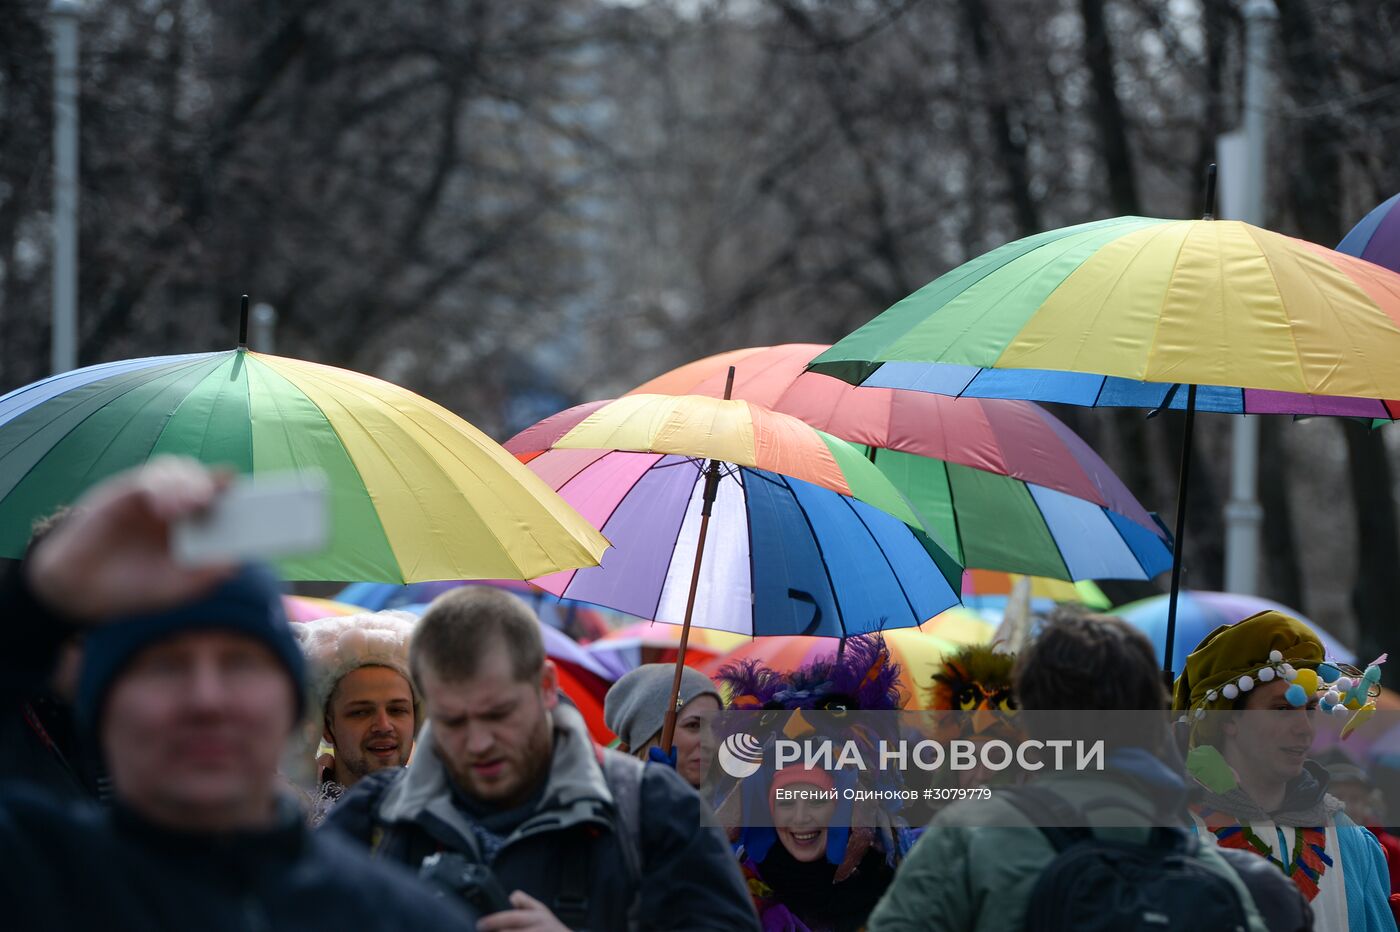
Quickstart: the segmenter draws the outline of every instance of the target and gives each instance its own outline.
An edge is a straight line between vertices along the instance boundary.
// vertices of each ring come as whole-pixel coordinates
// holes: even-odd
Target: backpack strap
[[[589,923],[589,873],[592,838],[584,831],[576,829],[569,832],[569,841],[564,844],[562,861],[560,865],[560,881],[555,899],[550,908],[554,915],[562,924],[571,929],[585,928]]]
[[[1055,792],[1042,787],[1024,785],[1000,790],[1000,795],[1023,814],[1050,842],[1058,854],[1075,844],[1093,839],[1095,833],[1088,825],[1084,813],[1098,809],[1113,808],[1138,810],[1121,799],[1113,797],[1096,797],[1078,808]],[[1158,825],[1151,828],[1146,845],[1168,851],[1177,851],[1188,856],[1195,855],[1198,843],[1195,833],[1176,827]],[[1038,824],[1046,820],[1048,814],[1050,824]]]
[[[600,747],[600,760],[606,781],[613,795],[618,823],[617,839],[623,855],[624,865],[633,887],[634,893],[628,908],[628,929],[640,929],[642,883],[643,879],[643,855],[641,837],[641,784],[647,764],[636,758],[616,751],[609,752]]]
[[[1046,838],[1058,854],[1078,843],[1092,839],[1092,830],[1082,824],[1085,820],[1078,810],[1057,794],[1040,787],[1023,785],[1000,790],[999,795],[1025,816]],[[1041,824],[1048,813],[1053,824]]]
[[[619,825],[618,838],[629,877],[639,885],[642,877],[641,814],[641,783],[646,765],[642,761],[619,752],[608,753],[600,748],[602,766],[606,781],[613,796]]]

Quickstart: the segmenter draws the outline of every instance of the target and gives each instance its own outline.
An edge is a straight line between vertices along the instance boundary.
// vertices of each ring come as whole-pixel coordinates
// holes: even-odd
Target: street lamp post
[[[77,346],[78,176],[78,134],[79,112],[78,34],[81,6],[78,0],[52,0],[49,8],[54,44],[53,228],[51,369],[56,374],[77,368]]]
[[[1267,141],[1269,110],[1271,106],[1271,65],[1273,33],[1279,13],[1273,0],[1246,0],[1242,10],[1246,23],[1246,57],[1244,103],[1244,169],[1240,177],[1244,190],[1242,220],[1258,226],[1266,225],[1265,196],[1268,166]],[[1258,500],[1259,440],[1259,417],[1241,415],[1233,424],[1230,495],[1225,511],[1226,537],[1225,588],[1234,593],[1257,594],[1259,590],[1260,550],[1263,510]]]

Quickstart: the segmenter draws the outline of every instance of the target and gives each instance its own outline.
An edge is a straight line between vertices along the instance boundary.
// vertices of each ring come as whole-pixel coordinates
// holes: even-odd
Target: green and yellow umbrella
[[[181,454],[250,474],[314,468],[325,472],[330,490],[330,547],[320,555],[283,561],[279,568],[289,579],[406,582],[474,578],[524,578],[597,564],[608,544],[605,538],[534,474],[483,433],[449,411],[401,387],[359,373],[298,360],[255,353],[240,347],[234,351],[135,359],[79,369],[28,385],[0,398],[0,556],[21,556],[33,521],[70,502],[97,481],[160,454]]]

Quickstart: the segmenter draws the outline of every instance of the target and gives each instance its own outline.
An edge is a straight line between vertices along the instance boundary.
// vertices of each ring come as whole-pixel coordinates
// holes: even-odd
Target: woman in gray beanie
[[[646,761],[650,749],[659,745],[675,669],[674,664],[643,664],[624,675],[607,692],[604,705],[604,722],[620,739],[620,748]],[[720,692],[712,681],[696,669],[684,667],[678,697],[678,715],[673,742],[677,772],[691,785],[700,787],[715,755],[715,742],[710,723],[721,708]]]

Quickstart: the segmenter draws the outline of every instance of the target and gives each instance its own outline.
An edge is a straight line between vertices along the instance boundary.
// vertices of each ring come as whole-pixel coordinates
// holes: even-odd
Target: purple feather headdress
[[[821,709],[842,707],[848,710],[878,711],[901,708],[902,698],[898,683],[902,668],[892,660],[882,635],[872,634],[848,638],[838,657],[816,660],[790,673],[781,673],[754,659],[738,661],[723,666],[715,679],[729,688],[732,708],[754,708]]]

